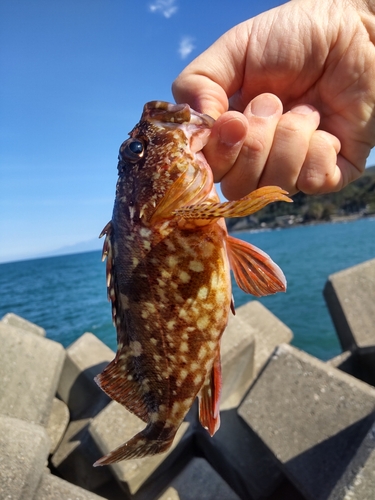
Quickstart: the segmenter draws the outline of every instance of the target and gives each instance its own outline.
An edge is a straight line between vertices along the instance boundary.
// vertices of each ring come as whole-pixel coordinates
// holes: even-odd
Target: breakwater
[[[65,349],[60,343],[46,338],[43,329],[11,313],[4,316],[0,323],[0,499],[49,500],[72,498],[79,500],[120,499],[143,500],[233,500],[244,499],[370,500],[374,498],[375,430],[375,321],[375,259],[331,275],[327,281],[323,292],[343,350],[339,356],[324,362],[290,345],[293,332],[258,301],[251,302],[237,309],[237,315],[231,318],[222,340],[223,387],[221,409],[221,428],[212,439],[197,421],[197,408],[193,406],[177,435],[173,448],[166,454],[118,463],[108,467],[93,468],[92,464],[101,456],[124,442],[144,427],[144,423],[101,392],[92,379],[114,356],[114,352],[91,333],[86,333]]]

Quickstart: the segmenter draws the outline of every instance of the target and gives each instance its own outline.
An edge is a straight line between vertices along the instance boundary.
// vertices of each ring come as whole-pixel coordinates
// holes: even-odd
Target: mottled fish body
[[[230,267],[240,287],[247,292],[258,296],[285,290],[285,279],[281,271],[266,254],[249,244],[228,235],[223,217],[235,217],[255,212],[270,202],[279,200],[290,201],[285,192],[277,187],[262,188],[235,202],[221,203],[215,190],[211,170],[200,150],[207,142],[214,119],[191,110],[187,104],[178,105],[155,101],[145,104],[141,119],[121,146],[118,167],[119,174],[112,220],[101,233],[106,235],[103,254],[107,259],[107,285],[118,342],[117,356],[97,378],[98,385],[110,396],[147,423],[146,428],[123,445],[98,461],[95,465],[104,465],[126,459],[151,455],[165,451],[169,448],[178,429],[197,395],[200,399],[199,412],[201,424],[213,435],[220,425],[219,402],[221,386],[220,355],[220,338],[226,326],[232,302]]]

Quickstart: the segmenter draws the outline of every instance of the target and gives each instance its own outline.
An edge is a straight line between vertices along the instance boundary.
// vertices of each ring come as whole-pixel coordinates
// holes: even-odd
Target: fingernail
[[[260,117],[270,117],[274,115],[278,111],[280,107],[280,103],[278,99],[274,96],[269,94],[265,94],[257,96],[253,99],[250,105],[250,110],[253,115]]]
[[[219,130],[218,134],[221,142],[229,146],[233,146],[241,141],[243,141],[246,133],[245,127],[242,121],[236,118],[234,118],[222,124]]]
[[[301,114],[303,115],[307,115],[311,113],[315,110],[314,108],[308,105],[297,105],[290,110],[291,113]]]

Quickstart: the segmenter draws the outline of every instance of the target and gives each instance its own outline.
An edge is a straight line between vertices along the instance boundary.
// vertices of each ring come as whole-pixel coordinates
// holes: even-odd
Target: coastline
[[[256,233],[304,226],[312,226],[326,224],[331,224],[353,222],[358,220],[375,218],[375,212],[366,214],[358,213],[347,215],[339,215],[333,216],[328,220],[322,220],[304,221],[299,219],[301,218],[294,216],[284,216],[276,217],[272,223],[264,223],[260,224],[256,227],[251,223],[247,223],[246,218],[239,219],[238,223],[229,228],[227,232],[234,233],[239,233],[244,231],[252,233]]]

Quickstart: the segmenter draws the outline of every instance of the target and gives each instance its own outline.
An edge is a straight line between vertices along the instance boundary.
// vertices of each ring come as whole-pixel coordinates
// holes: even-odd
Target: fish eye
[[[131,138],[125,141],[124,141],[120,148],[119,155],[119,160],[125,161],[129,161],[134,163],[143,157],[145,151],[145,147],[144,142],[138,139]]]

